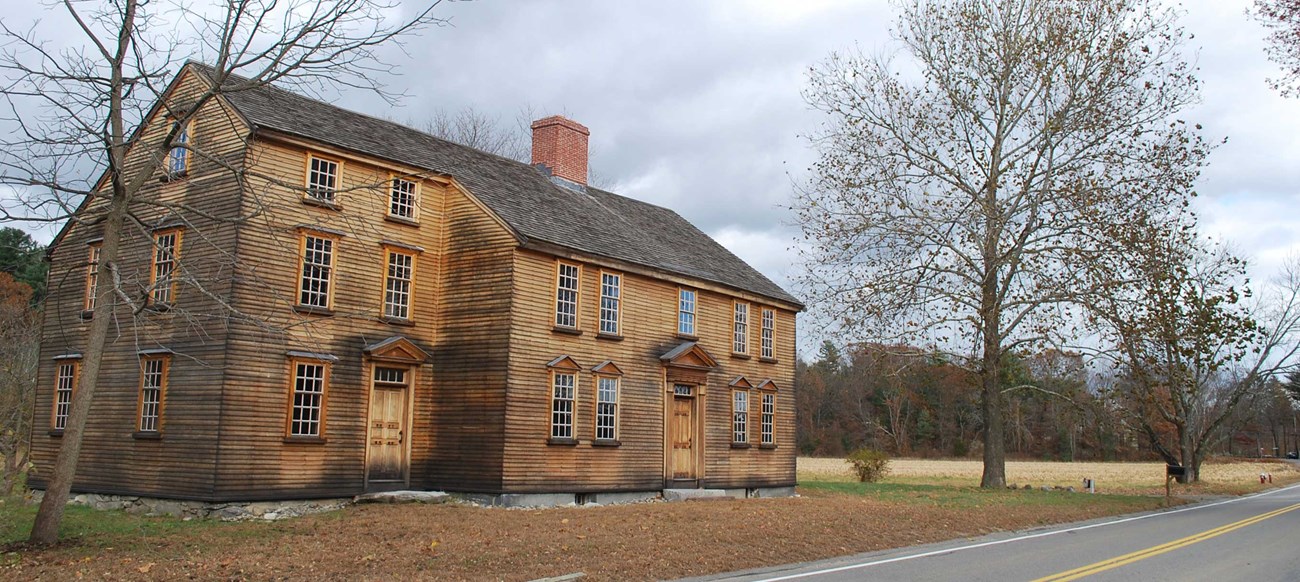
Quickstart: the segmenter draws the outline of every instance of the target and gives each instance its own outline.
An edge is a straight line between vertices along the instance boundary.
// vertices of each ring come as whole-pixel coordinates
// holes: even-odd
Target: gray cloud
[[[593,167],[619,193],[675,209],[782,285],[792,286],[794,230],[787,223],[792,180],[801,180],[813,158],[802,135],[814,131],[819,120],[800,97],[806,70],[833,51],[858,45],[868,52],[886,47],[893,17],[886,2],[814,0],[612,2],[596,0],[531,0],[527,2],[455,2],[439,7],[455,26],[432,29],[405,44],[406,55],[391,49],[386,59],[399,65],[401,74],[389,80],[390,87],[410,95],[396,110],[366,92],[345,91],[334,97],[341,106],[399,120],[419,120],[439,111],[468,107],[512,121],[522,106],[532,106],[538,116],[559,112],[590,126]],[[1263,30],[1244,15],[1249,0],[1196,3],[1185,7],[1184,26],[1194,34],[1205,100],[1186,117],[1205,126],[1207,137],[1230,137],[1215,153],[1199,189],[1205,228],[1255,258],[1254,279],[1266,278],[1289,251],[1300,246],[1300,219],[1294,209],[1300,205],[1300,103],[1277,96],[1263,80],[1277,71],[1263,53]]]

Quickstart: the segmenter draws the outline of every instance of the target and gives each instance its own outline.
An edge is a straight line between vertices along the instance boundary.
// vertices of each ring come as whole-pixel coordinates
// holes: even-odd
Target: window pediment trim
[[[742,389],[749,389],[755,387],[743,376],[737,376],[729,382],[729,386],[733,388]]]
[[[546,364],[546,368],[577,372],[583,368],[570,356],[566,355],[562,355],[554,359]]]
[[[611,360],[607,360],[590,369],[592,372],[596,374],[608,376],[623,376],[623,371]]]

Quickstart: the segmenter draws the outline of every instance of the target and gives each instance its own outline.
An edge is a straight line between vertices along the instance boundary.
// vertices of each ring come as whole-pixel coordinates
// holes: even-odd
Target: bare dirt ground
[[[324,514],[270,523],[229,523],[153,518],[70,507],[62,544],[51,548],[29,548],[21,543],[35,508],[0,502],[0,542],[12,542],[0,548],[0,579],[27,580],[527,580],[584,571],[589,580],[641,580],[674,578],[809,560],[1153,509],[1162,505],[1162,497],[977,489],[979,462],[895,460],[895,475],[883,484],[848,483],[840,460],[800,460],[800,498],[702,501],[528,510],[513,510],[455,505],[364,505]],[[1008,467],[1012,480],[1037,485],[1074,482],[1078,471],[1143,494],[1157,489],[1159,464],[1012,463]],[[1206,472],[1224,481],[1185,492],[1242,492],[1260,489],[1255,478],[1262,464],[1232,464]],[[1274,466],[1276,484],[1300,479],[1290,465]]]
[[[975,498],[947,501],[940,491],[916,494],[915,498],[811,492],[801,498],[653,503],[607,507],[512,510],[460,506],[375,505],[355,507],[333,513],[273,523],[212,524],[171,530],[161,535],[124,534],[76,538],[52,549],[32,550],[12,545],[3,556],[0,578],[19,580],[180,580],[524,580],[584,571],[590,580],[643,580],[681,577],[815,559],[1155,508],[1155,500],[1097,496],[1087,503],[1058,503],[1067,493],[1019,492],[966,492]],[[977,507],[992,507],[997,511],[970,511]]]

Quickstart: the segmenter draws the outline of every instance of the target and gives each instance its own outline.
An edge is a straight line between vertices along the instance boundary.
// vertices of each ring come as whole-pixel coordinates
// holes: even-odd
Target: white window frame
[[[749,392],[746,390],[733,390],[732,406],[733,418],[733,443],[742,444],[748,443],[748,402]]]
[[[698,291],[690,289],[679,288],[678,309],[678,333],[689,336],[696,336],[696,314],[698,303]]]
[[[748,355],[748,324],[749,304],[742,302],[733,302],[733,353],[743,355]]]
[[[579,324],[578,316],[581,296],[581,265],[559,261],[556,268],[555,326],[565,328],[577,328]]]
[[[559,371],[551,371],[551,439],[575,439],[575,415],[577,392],[577,372]]]
[[[331,368],[330,361],[301,358],[290,358],[289,414],[287,420],[286,432],[289,437],[320,438],[324,436],[327,397]]]
[[[169,358],[165,356],[145,356],[140,359],[140,379],[137,424],[137,431],[144,433],[161,433],[162,410],[169,370]]]
[[[383,309],[383,313],[385,318],[407,321],[411,320],[412,300],[414,293],[414,287],[416,258],[415,253],[391,247],[385,247],[386,264]]]
[[[172,177],[179,177],[187,174],[190,156],[190,150],[186,147],[190,142],[190,136],[193,120],[185,122],[183,128],[178,121],[173,121],[172,128],[179,128],[172,142],[174,146],[169,149],[166,164],[167,174]]]
[[[598,330],[600,334],[616,336],[621,334],[622,275],[618,273],[600,271],[600,280],[599,325]]]
[[[340,184],[342,161],[323,157],[313,154],[309,154],[307,163],[306,186],[306,196],[311,199],[329,204],[335,203]]]
[[[74,396],[78,379],[80,362],[76,360],[64,360],[56,363],[55,386],[53,406],[51,413],[51,429],[57,431],[64,431],[70,414],[71,403]]]
[[[760,443],[763,445],[770,445],[774,444],[775,393],[761,393],[761,407],[760,411],[761,415],[761,439]]]
[[[176,273],[179,267],[180,252],[183,235],[183,230],[175,227],[153,233],[153,257],[150,273],[150,285],[149,298],[151,303],[165,305],[174,302],[177,289],[177,280]]]
[[[766,359],[775,359],[774,350],[774,309],[763,308],[761,311],[761,348],[760,357]]]
[[[391,182],[389,207],[388,216],[395,218],[410,221],[418,221],[417,215],[419,195],[419,183],[415,181],[394,177]]]
[[[597,397],[595,427],[595,440],[600,441],[616,441],[618,436],[618,404],[621,380],[616,376],[597,375],[596,380],[596,389]]]
[[[338,239],[315,232],[305,232],[301,234],[297,294],[297,305],[316,308],[330,309],[332,305],[333,289],[332,277],[334,273],[335,258],[337,254]],[[317,248],[312,248],[312,241],[318,241]]]

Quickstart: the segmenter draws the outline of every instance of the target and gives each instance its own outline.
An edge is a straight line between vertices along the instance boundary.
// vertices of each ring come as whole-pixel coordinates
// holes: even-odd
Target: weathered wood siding
[[[413,468],[430,487],[455,491],[497,492],[501,489],[503,458],[508,364],[510,360],[509,331],[512,327],[511,313],[514,237],[471,199],[454,189],[447,194],[441,292],[438,305],[440,332],[432,352],[434,387],[429,415],[416,422],[432,439],[414,443],[428,449],[428,460]]]
[[[569,491],[648,490],[664,486],[665,381],[661,355],[687,340],[677,336],[678,283],[573,258],[565,261],[582,265],[578,336],[554,331],[556,257],[524,249],[515,254],[515,283],[511,335],[504,488],[509,491]],[[720,362],[720,369],[710,373],[702,398],[706,433],[703,485],[721,487],[756,487],[794,484],[795,456],[793,383],[795,319],[793,311],[775,310],[776,362],[760,362],[758,326],[751,327],[751,359],[731,357],[732,296],[698,287],[697,330],[700,345]],[[755,385],[769,378],[778,384],[774,449],[759,448],[759,409],[751,403],[750,449],[731,449],[730,380],[742,375]],[[546,363],[566,354],[583,367],[577,378],[575,429],[578,445],[549,444],[551,411],[550,373]],[[624,372],[620,385],[617,447],[593,446],[596,402],[594,367],[610,359]],[[622,273],[622,341],[598,338],[600,270]],[[751,398],[757,404],[760,390],[751,390]],[[755,314],[762,304],[754,303]]]
[[[194,122],[191,141],[202,153],[192,154],[187,178],[168,182],[150,179],[132,210],[145,224],[129,226],[124,234],[117,264],[124,290],[139,307],[145,299],[153,253],[152,229],[161,226],[183,226],[177,277],[181,280],[170,312],[134,311],[127,305],[98,304],[92,317],[114,317],[73,486],[75,490],[128,493],[167,497],[206,498],[212,493],[220,406],[220,388],[226,366],[224,310],[217,299],[229,296],[235,228],[228,220],[238,216],[239,188],[231,172],[219,166],[227,164],[237,169],[242,159],[244,126],[221,102],[210,102]],[[32,444],[34,468],[27,483],[35,487],[44,487],[63,437],[50,435],[57,355],[84,351],[91,321],[82,317],[89,243],[103,236],[96,218],[103,215],[104,200],[90,202],[71,223],[50,256],[49,293],[46,304]],[[139,350],[173,350],[161,418],[161,439],[135,439],[140,375]],[[128,176],[140,171],[169,127],[161,112],[148,121],[128,159]],[[171,97],[176,102],[188,101],[200,87],[197,80],[183,76]],[[194,210],[183,217],[170,212],[182,205]]]
[[[261,176],[250,180],[243,210],[259,217],[241,229],[237,251],[240,261],[232,302],[248,318],[232,325],[226,353],[232,364],[227,373],[219,450],[217,498],[300,498],[350,495],[363,490],[370,380],[363,348],[393,336],[403,335],[428,352],[436,341],[446,181],[414,178],[420,182],[418,226],[386,220],[392,175],[417,174],[416,170],[339,151],[263,136],[249,148],[247,165]],[[292,383],[288,352],[326,354],[335,358],[326,390],[323,437],[319,442],[290,442],[286,438]],[[300,243],[304,230],[334,236],[332,314],[307,313],[296,310],[300,280]],[[385,242],[424,249],[416,253],[410,323],[390,323],[382,319],[386,264]],[[335,209],[304,202],[308,152],[342,161]],[[430,394],[436,371],[428,363],[419,370],[413,396],[415,426],[411,427],[413,468],[428,456],[429,436],[423,420],[432,413]]]
[[[522,248],[511,232],[448,177],[282,135],[260,134],[249,144],[249,131],[223,103],[212,102],[196,120],[191,136],[197,148],[185,179],[150,182],[142,196],[153,202],[135,210],[147,225],[127,232],[118,264],[128,295],[142,302],[150,275],[153,229],[182,227],[178,292],[171,310],[160,312],[100,304],[92,317],[115,317],[76,479],[76,490],[215,500],[334,497],[363,490],[371,368],[362,349],[393,336],[405,336],[430,355],[412,385],[409,461],[411,487],[482,492],[647,490],[662,486],[665,474],[665,377],[659,356],[685,341],[677,333],[677,292],[681,283],[698,290],[697,329],[700,345],[721,363],[700,391],[698,410],[704,421],[702,485],[746,488],[794,484],[794,311],[776,309],[776,362],[758,358],[762,299],[751,299],[750,359],[731,356],[732,300],[742,293],[590,257],[567,257],[582,266],[578,335],[553,332],[556,256]],[[32,486],[43,487],[62,437],[49,434],[58,355],[84,351],[89,321],[82,316],[88,243],[100,236],[95,218],[103,210],[97,202],[86,207],[52,252],[34,433]],[[289,352],[320,354],[331,359],[320,440],[286,439],[292,386]],[[331,308],[327,313],[297,308],[303,231],[335,237]],[[768,379],[777,384],[776,448],[760,448],[761,391],[750,391],[750,448],[732,448],[729,381],[742,375],[755,386]],[[141,350],[172,350],[159,439],[136,439]],[[576,389],[575,445],[549,444],[551,391],[547,362],[566,354],[583,366]],[[417,249],[410,321],[395,322],[381,318],[387,262],[385,244]],[[593,447],[597,379],[590,369],[608,359],[621,369],[617,446]],[[597,338],[600,269],[622,274],[622,340]],[[342,163],[335,207],[304,201],[309,153]],[[392,175],[408,176],[420,183],[418,225],[386,219]],[[160,116],[145,127],[142,142],[159,141],[169,125]],[[182,78],[176,100],[196,91],[195,79]],[[138,169],[151,151],[140,147],[127,170]],[[225,166],[248,169],[243,186]],[[185,217],[169,213],[181,203]]]

